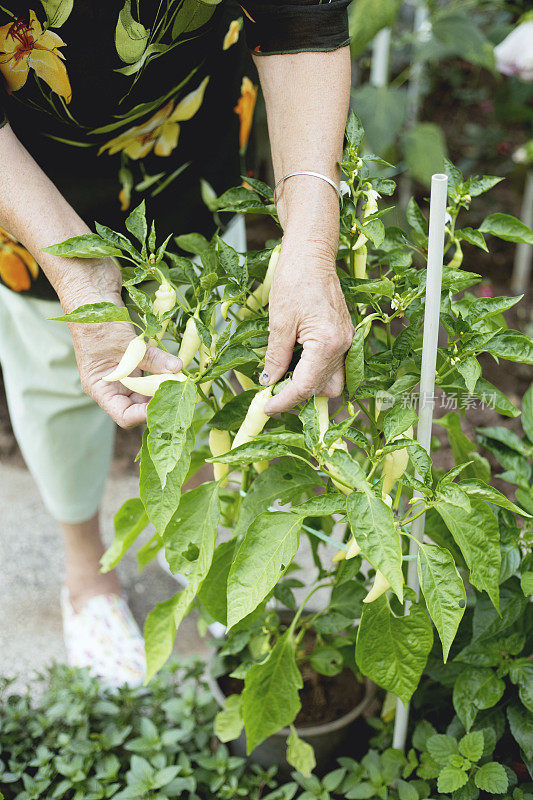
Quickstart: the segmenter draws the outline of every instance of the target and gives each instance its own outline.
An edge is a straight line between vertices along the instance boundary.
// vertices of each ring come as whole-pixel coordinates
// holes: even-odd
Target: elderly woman
[[[265,98],[276,182],[286,177],[278,191],[278,210],[285,234],[269,303],[271,326],[262,384],[278,381],[287,369],[296,341],[304,346],[291,383],[269,403],[269,414],[287,409],[316,392],[335,397],[343,388],[343,357],[351,342],[352,329],[335,270],[338,230],[339,200],[336,189],[350,87],[347,0],[245,0],[246,5],[196,0],[124,3],[111,0],[44,0],[33,9],[23,0],[7,0],[0,10],[0,70],[3,80],[0,109],[0,355],[12,423],[20,448],[51,514],[59,521],[65,541],[66,573],[63,607],[67,652],[72,664],[87,665],[109,683],[136,682],[143,672],[143,644],[114,574],[100,575],[98,562],[103,550],[98,524],[98,510],[112,452],[114,423],[127,428],[146,421],[146,401],[101,378],[115,366],[134,332],[126,326],[71,325],[70,332],[48,318],[81,305],[101,301],[121,304],[121,275],[112,260],[63,260],[43,252],[43,247],[86,232],[94,219],[119,227],[130,204],[146,199],[149,214],[158,220],[158,234],[200,229],[208,233],[213,224],[200,200],[200,178],[206,178],[219,193],[239,181],[239,151],[246,148],[256,93],[243,43],[252,51]],[[141,369],[151,372],[180,371],[180,359],[154,347],[148,349]]]

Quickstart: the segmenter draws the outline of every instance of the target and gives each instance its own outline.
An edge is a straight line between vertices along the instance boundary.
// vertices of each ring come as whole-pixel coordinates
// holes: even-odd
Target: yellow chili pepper
[[[262,431],[269,418],[264,411],[265,406],[272,393],[273,386],[270,386],[257,392],[253,399],[247,412],[246,416],[237,433],[233,441],[232,449],[249,442]]]
[[[141,334],[133,339],[128,345],[116,368],[102,379],[108,381],[113,381],[120,380],[130,375],[133,370],[137,368],[139,364],[145,356],[147,346]]]
[[[361,548],[356,541],[353,535],[348,546],[348,550],[346,554],[346,559],[349,560],[357,556],[361,552]]]
[[[273,277],[278,261],[281,248],[281,243],[272,250],[264,281],[254,290],[248,296],[244,306],[239,309],[237,316],[240,320],[243,320],[251,315],[255,311],[259,310],[268,303]]]
[[[339,562],[345,560],[347,551],[343,549],[339,550],[338,550],[336,554],[332,557],[332,562]]]
[[[174,308],[176,303],[176,293],[173,287],[165,279],[156,291],[152,309],[154,315],[160,319],[166,313]],[[162,328],[149,343],[153,346],[157,346],[161,341],[165,333],[169,323],[170,319],[166,319],[161,322]]]
[[[195,356],[201,343],[201,340],[197,330],[195,318],[190,316],[186,324],[185,330],[178,353],[178,357],[182,360],[184,369],[188,366]]]
[[[251,389],[257,389],[256,383],[252,379],[240,372],[234,369],[234,374],[241,387],[245,391]]]
[[[215,457],[223,455],[231,449],[231,440],[229,432],[225,430],[211,429],[209,435],[209,443],[211,454]],[[215,481],[221,480],[223,487],[227,482],[227,475],[229,471],[229,465],[221,462],[215,462],[213,465],[214,477]]]
[[[230,308],[234,301],[231,298],[230,300],[226,300],[221,303],[221,314],[224,320],[227,320],[229,308]]]
[[[261,283],[257,288],[250,293],[245,301],[245,305],[241,307],[237,313],[238,319],[242,321],[251,315],[254,311],[260,311],[262,307],[261,297],[262,298],[263,287]]]
[[[175,381],[184,382],[188,379],[181,373],[161,373],[163,374],[148,375],[140,377],[125,377],[121,379],[121,383],[131,391],[150,397],[154,395],[162,383],[166,381]]]
[[[329,398],[324,396],[315,396],[314,400],[316,409],[318,414],[319,434],[319,441],[323,443],[324,436],[328,429],[330,424],[329,413]]]
[[[450,268],[455,268],[457,269],[461,267],[463,260],[463,254],[462,249],[459,242],[456,242],[455,245],[456,248],[453,257],[447,266]]]
[[[212,338],[211,347],[209,348],[202,342],[199,349],[199,375],[203,374],[206,370],[214,357],[216,349],[216,342],[218,338],[218,334],[212,334]],[[213,381],[214,380],[210,380],[200,384],[200,388],[206,396],[210,393]]]
[[[176,303],[176,293],[173,287],[165,279],[156,291],[153,306],[153,311],[154,315],[160,318],[166,313],[174,308]]]
[[[319,435],[319,441],[323,442],[324,436],[330,426],[328,398],[324,396],[315,396],[314,400],[318,415]],[[329,448],[328,453],[341,449],[348,453],[347,445],[340,437],[339,440],[333,442]],[[332,476],[332,482],[339,490],[345,494],[350,494],[351,490],[347,487],[337,481]],[[326,466],[330,472],[334,473],[334,467],[326,461]]]
[[[372,587],[366,596],[363,600],[363,603],[370,603],[374,601],[390,588],[390,584],[380,570],[376,570],[376,573]]]
[[[382,471],[383,480],[382,497],[389,495],[396,481],[401,478],[407,467],[409,457],[407,447],[385,454]],[[411,439],[413,436],[413,429],[411,426],[407,431],[391,440],[394,441],[401,438],[407,438]]]
[[[354,252],[354,278],[358,279],[362,279],[366,278],[367,274],[366,268],[367,260],[367,248],[364,244]]]
[[[357,556],[361,552],[361,548],[357,543],[353,534],[348,544],[347,550],[339,550],[337,554],[333,557],[332,562],[339,562],[343,560],[349,560]]]
[[[378,211],[377,199],[380,195],[374,190],[370,189],[366,195],[366,201],[363,216],[363,220],[370,216]],[[368,238],[361,232],[358,238],[352,247],[355,252],[364,245],[366,245]],[[363,226],[364,228],[364,221]]]
[[[331,479],[334,486],[345,495],[351,495],[352,489],[345,485],[343,483],[336,479],[338,476],[339,480],[342,476],[336,475],[335,466],[326,460],[325,465],[328,470],[331,474]],[[348,453],[348,448],[343,439],[333,442],[333,443],[328,450],[328,453],[332,453],[336,450],[342,450]]]
[[[272,284],[274,273],[278,262],[281,249],[281,244],[277,244],[274,248],[271,254],[264,281],[263,281],[262,285],[261,302],[264,307],[269,302],[269,296]]]

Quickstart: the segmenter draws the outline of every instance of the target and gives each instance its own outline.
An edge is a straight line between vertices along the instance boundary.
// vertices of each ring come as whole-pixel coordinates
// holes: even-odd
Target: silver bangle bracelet
[[[341,202],[342,202],[342,198],[340,190],[336,183],[329,177],[321,173],[313,171],[303,170],[299,170],[287,174],[276,183],[274,189],[274,203],[277,204],[277,191],[279,186],[287,179],[298,175],[305,175],[318,178],[328,183],[336,192]]]

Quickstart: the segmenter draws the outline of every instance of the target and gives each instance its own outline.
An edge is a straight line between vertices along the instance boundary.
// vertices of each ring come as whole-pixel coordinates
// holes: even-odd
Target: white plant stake
[[[388,82],[391,28],[383,28],[374,38],[371,64],[370,81],[371,85],[378,87],[386,86]]]
[[[414,10],[413,31],[415,40],[412,55],[411,53],[412,63],[410,78],[407,89],[407,97],[408,107],[407,116],[409,125],[414,126],[418,120],[420,107],[420,102],[424,70],[424,62],[419,56],[419,52],[421,45],[425,44],[431,37],[431,25],[429,19],[429,12],[425,0],[416,0]]]
[[[431,25],[426,0],[414,0],[414,12],[413,29],[414,39],[410,57],[411,63],[411,70],[407,90],[407,106],[406,125],[408,129],[412,129],[418,122],[424,74],[424,62],[420,56],[421,46],[431,38]],[[412,194],[412,181],[410,176],[407,172],[402,175],[400,186],[400,206],[405,209]]]
[[[517,245],[514,264],[511,286],[513,294],[519,295],[527,292],[530,278],[533,259],[533,246],[526,243],[521,243]],[[521,221],[530,228],[533,226],[533,168],[530,168],[527,174],[524,194],[521,211]]]
[[[435,377],[439,324],[442,277],[448,178],[443,174],[433,174],[431,184],[430,211],[424,324],[419,403],[419,423],[417,429],[417,440],[429,454],[433,419]],[[397,699],[393,744],[394,748],[404,750],[410,709]],[[408,568],[407,583],[419,596],[419,587],[416,560],[409,560]],[[411,532],[418,541],[422,541],[424,535],[425,515],[422,515],[412,522]],[[410,556],[416,555],[418,548],[415,540],[410,541]],[[421,496],[415,490],[414,497]],[[405,604],[408,612],[409,603]]]

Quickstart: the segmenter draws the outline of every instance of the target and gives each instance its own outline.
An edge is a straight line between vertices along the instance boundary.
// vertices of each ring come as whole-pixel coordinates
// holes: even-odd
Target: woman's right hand
[[[148,398],[130,391],[118,381],[110,382],[103,380],[117,365],[130,341],[137,335],[130,323],[116,322],[112,323],[69,323],[83,390],[122,428],[131,428],[146,422]],[[111,302],[118,306],[123,306],[120,290],[120,273],[113,263],[107,262],[99,273],[99,284],[87,288],[70,284],[69,288],[61,293],[61,304],[67,313],[84,304],[99,302]],[[182,369],[181,359],[156,347],[148,346],[144,358],[132,375],[140,375],[142,370],[155,374],[166,372],[177,373]]]

